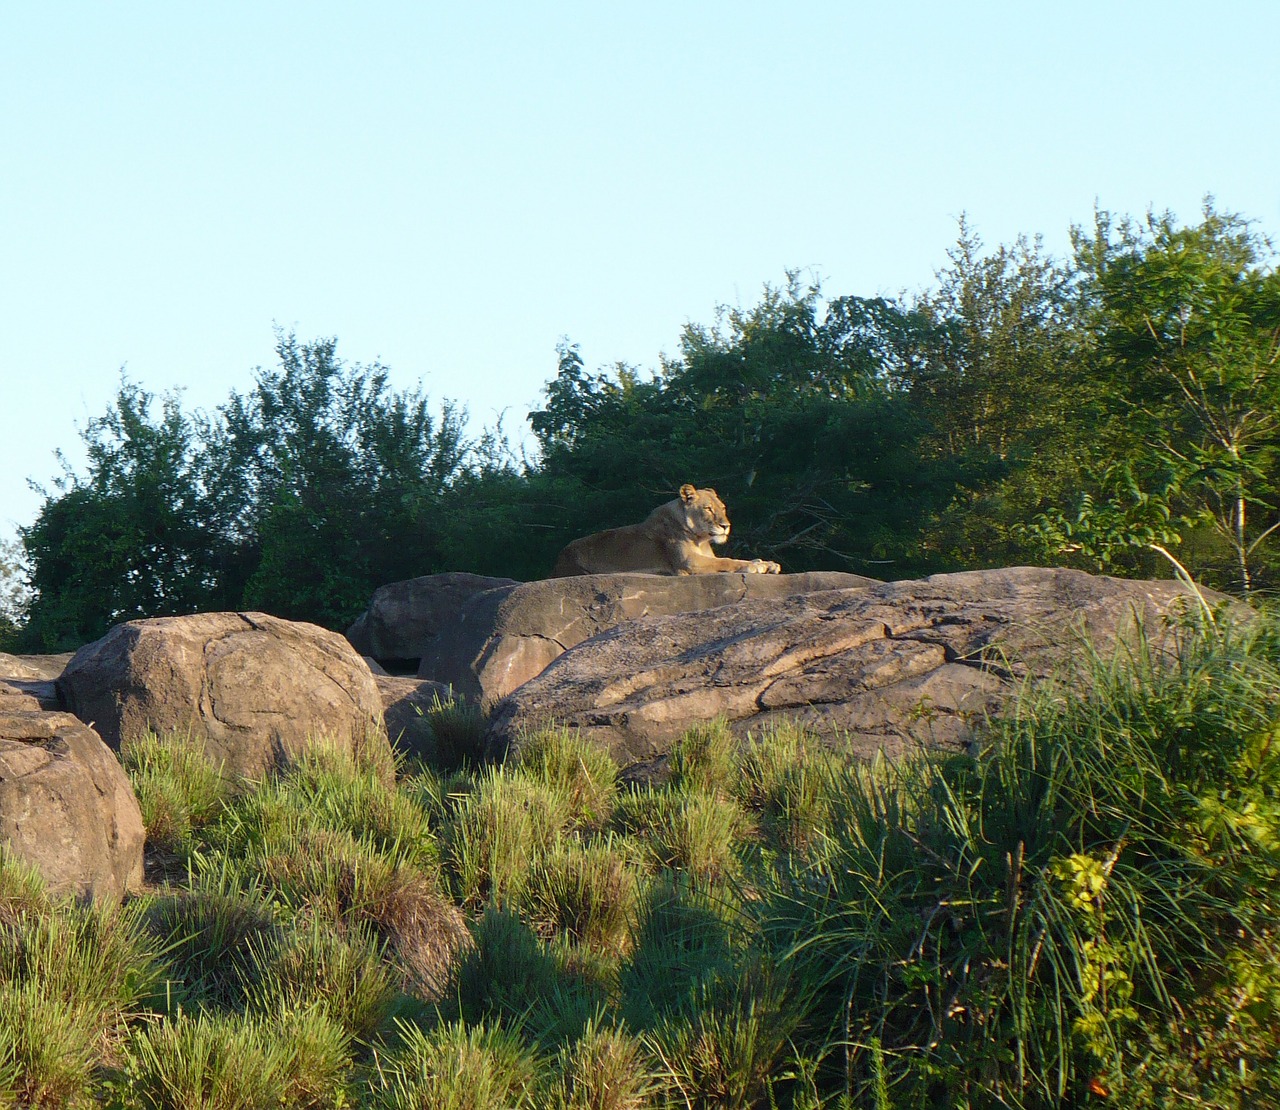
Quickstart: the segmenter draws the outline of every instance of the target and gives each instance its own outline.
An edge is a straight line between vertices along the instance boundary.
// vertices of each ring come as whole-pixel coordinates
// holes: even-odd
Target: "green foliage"
[[[551,1110],[640,1110],[650,1104],[650,1096],[658,1086],[658,1077],[642,1041],[619,1026],[594,1019],[588,1023],[579,1039],[561,1049],[558,1062],[559,1079],[550,1101]]]
[[[606,825],[612,815],[617,795],[618,767],[608,753],[580,737],[576,731],[561,727],[546,727],[523,739],[515,765],[519,774],[563,794],[568,799],[570,824],[579,829],[599,829]]]
[[[208,756],[201,740],[189,733],[174,733],[163,737],[149,730],[127,740],[121,744],[120,757],[138,799],[149,845],[169,851],[180,851],[190,844],[193,832],[216,818],[230,797],[232,785]]]
[[[493,769],[484,773],[473,791],[460,799],[443,832],[446,864],[456,898],[465,906],[478,907],[489,901],[501,902],[519,896],[528,884],[530,873],[572,820],[572,799],[563,788]]]
[[[447,772],[478,768],[485,761],[484,744],[485,717],[479,707],[451,696],[443,700],[435,696],[425,714],[431,730],[432,744],[429,761],[436,769]]]
[[[312,1110],[349,1106],[342,1080],[350,1061],[345,1034],[318,1011],[304,1011],[266,1018],[232,1014],[218,1015],[200,1014],[162,1022],[141,1032],[129,1045],[121,1077],[116,1083],[112,1105],[150,1110],[184,1110],[195,1105],[210,1110],[258,1110],[266,1106]]]
[[[379,1073],[382,1085],[374,1091],[373,1106],[390,1110],[518,1110],[536,1105],[538,1060],[513,1033],[492,1025],[445,1024],[428,1035],[415,1028],[406,1029],[404,1046],[380,1063]]]
[[[337,628],[350,624],[378,585],[440,569],[438,513],[450,483],[471,464],[475,447],[463,434],[464,415],[447,402],[433,416],[420,393],[392,391],[386,367],[346,365],[329,338],[307,344],[283,333],[276,336],[277,369],[258,369],[252,391],[233,394],[214,414],[184,414],[177,393],[161,397],[157,416],[154,395],[123,379],[112,408],[83,429],[89,472],[79,476],[67,465],[24,538],[33,595],[22,640],[36,651],[76,648],[125,619],[212,610],[260,609]]]

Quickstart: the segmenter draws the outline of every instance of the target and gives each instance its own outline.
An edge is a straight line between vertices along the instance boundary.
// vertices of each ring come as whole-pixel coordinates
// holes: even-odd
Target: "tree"
[[[255,387],[247,395],[234,394],[212,414],[184,414],[177,394],[157,398],[124,379],[109,413],[90,422],[82,434],[88,453],[87,474],[77,475],[68,464],[24,537],[34,595],[22,641],[39,650],[64,650],[96,638],[120,620],[207,610],[256,608],[341,629],[362,610],[377,585],[441,570],[442,498],[469,465],[474,445],[463,435],[464,415],[445,402],[436,416],[418,391],[394,392],[385,367],[349,365],[338,359],[333,339],[300,344],[292,334],[277,336],[278,368],[257,371]]]
[[[1280,277],[1270,262],[1270,246],[1239,216],[1218,213],[1208,201],[1199,225],[1179,228],[1171,215],[1149,216],[1144,225],[1115,221],[1099,212],[1092,236],[1076,231],[1076,253],[1096,284],[1098,303],[1098,343],[1102,369],[1113,380],[1112,406],[1141,427],[1154,465],[1172,468],[1183,493],[1186,516],[1208,522],[1230,552],[1237,587],[1247,595],[1254,586],[1258,553],[1280,525]]]
[[[156,397],[123,377],[113,405],[104,416],[91,420],[81,434],[88,453],[88,475],[81,477],[63,460],[64,474],[54,482],[57,493],[45,493],[45,502],[34,524],[21,533],[30,568],[30,583],[33,595],[22,640],[27,646],[46,651],[67,650],[99,636],[114,623],[143,616],[169,615],[217,607],[221,596],[205,559],[209,538],[203,525],[204,505],[193,425],[182,411],[178,394],[164,394],[153,417]]]
[[[577,492],[564,517],[571,535],[637,520],[686,481],[716,488],[728,503],[737,535],[750,555],[776,559],[789,569],[840,568],[875,573],[888,566],[905,574],[920,566],[920,526],[952,498],[963,476],[945,456],[923,449],[928,427],[883,370],[882,351],[917,325],[891,301],[823,303],[819,290],[790,275],[783,289],[766,288],[762,301],[750,309],[722,310],[714,326],[688,325],[682,333],[678,357],[666,359],[648,380],[627,366],[596,374],[585,373],[577,348],[562,345],[558,377],[547,389],[547,406],[529,417],[542,447],[541,475]]]
[[[27,581],[24,555],[19,544],[11,540],[0,542],[0,650],[10,650],[19,645],[19,633],[26,620],[26,616],[30,601],[30,589]]]

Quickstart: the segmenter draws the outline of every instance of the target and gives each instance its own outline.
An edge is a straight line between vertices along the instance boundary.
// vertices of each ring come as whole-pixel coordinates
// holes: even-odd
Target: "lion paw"
[[[781,574],[781,568],[779,564],[775,562],[757,559],[751,561],[745,569],[745,573],[770,574]]]

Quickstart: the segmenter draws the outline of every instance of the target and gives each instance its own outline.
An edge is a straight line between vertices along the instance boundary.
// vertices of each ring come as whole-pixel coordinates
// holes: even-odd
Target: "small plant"
[[[432,739],[431,763],[437,770],[448,772],[465,769],[476,770],[485,763],[484,745],[485,715],[479,707],[450,695],[444,699],[435,696],[430,707],[424,713],[430,727]]]
[[[258,956],[274,942],[278,934],[277,909],[256,890],[242,890],[218,880],[223,876],[200,875],[193,890],[176,890],[152,901],[146,910],[150,928],[166,950],[170,980],[180,995],[204,1004],[229,1010],[243,1006],[247,990],[256,979]]]
[[[715,977],[701,983],[683,1011],[664,1018],[646,1039],[664,1066],[664,1078],[677,1104],[742,1110],[762,1104],[770,1076],[780,1063],[800,1016],[796,1008],[788,1003],[785,978],[770,963],[756,959],[747,961],[735,975],[726,979]]]
[[[700,789],[673,789],[636,791],[621,798],[618,809],[618,819],[623,831],[636,834],[646,844],[653,865],[682,871],[705,883],[713,883],[737,871],[736,841],[746,826],[745,816],[736,803]]]
[[[723,798],[731,797],[738,775],[736,755],[740,744],[723,717],[688,729],[673,747],[670,757],[671,784],[676,790],[699,791]]]
[[[391,1019],[405,1007],[392,969],[384,958],[386,945],[362,930],[335,931],[328,922],[310,919],[301,921],[277,943],[256,954],[259,976],[250,998],[252,1010],[266,1017],[276,1013],[295,1013],[315,1007],[348,1036],[358,1042],[369,1043],[377,1033],[389,1028]]]
[[[265,1107],[336,1109],[348,1105],[343,1080],[351,1061],[345,1034],[318,1010],[309,1010],[270,1018],[231,1014],[200,1013],[163,1021],[142,1031],[130,1043],[112,1105],[139,1110],[187,1110],[193,1106],[207,1110],[261,1110]]]
[[[817,740],[795,725],[776,725],[762,735],[750,737],[739,754],[740,776],[735,786],[735,795],[746,810],[756,816],[764,842],[782,853],[805,857],[810,856],[830,825],[833,781],[841,762],[818,746]]]
[[[64,1107],[86,1107],[91,1105],[95,1069],[100,1061],[100,1031],[97,1007],[85,1006],[54,993],[45,984],[33,979],[22,983],[0,982],[0,1105],[58,1110]]]
[[[466,906],[478,907],[488,900],[502,902],[518,897],[528,884],[530,872],[570,822],[571,804],[562,788],[506,773],[495,767],[479,780],[474,791],[461,799],[443,832],[447,865],[456,899]]]
[[[552,1110],[640,1110],[650,1104],[650,1097],[659,1084],[653,1062],[642,1040],[617,1025],[593,1017],[576,1041],[560,1050],[558,1061],[559,1078],[551,1100]]]
[[[529,909],[533,921],[548,937],[560,932],[590,948],[623,956],[630,947],[630,933],[635,921],[640,887],[638,870],[632,854],[621,844],[609,839],[583,845],[574,840],[562,840],[541,859],[520,902]]]

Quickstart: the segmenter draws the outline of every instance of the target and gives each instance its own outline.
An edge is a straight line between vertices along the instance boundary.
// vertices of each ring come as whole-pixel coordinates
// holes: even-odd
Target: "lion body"
[[[656,508],[642,523],[610,529],[575,540],[563,549],[556,561],[553,578],[599,573],[640,572],[673,575],[720,573],[781,573],[778,563],[762,560],[743,560],[715,556],[711,544],[724,544],[731,530],[724,504],[713,489],[700,490],[688,484],[681,487],[679,497]]]

